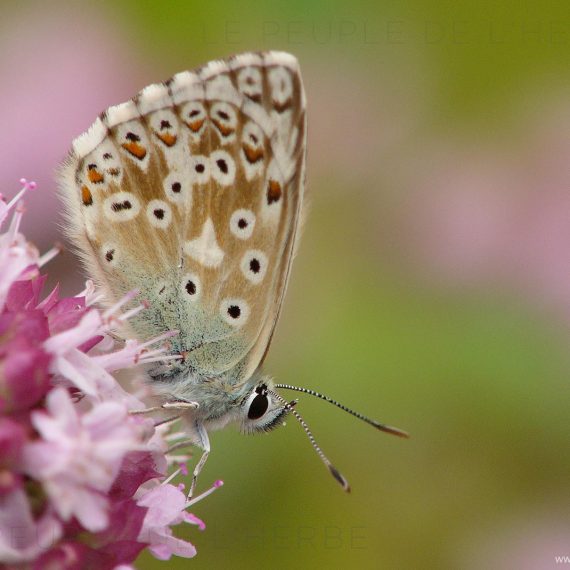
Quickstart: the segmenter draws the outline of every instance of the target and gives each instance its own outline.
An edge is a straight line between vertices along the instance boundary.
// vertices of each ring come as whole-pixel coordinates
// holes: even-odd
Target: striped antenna
[[[326,456],[316,441],[310,429],[307,424],[300,415],[294,408],[297,402],[297,401],[288,402],[281,396],[275,392],[270,390],[266,391],[285,405],[286,410],[294,416],[303,428],[311,443],[314,449],[335,479],[342,487],[345,492],[350,492],[350,485],[346,479],[334,466]]]
[[[286,389],[305,393],[317,397],[330,403],[359,419],[373,426],[379,430],[400,437],[409,438],[409,434],[406,432],[395,427],[389,426],[367,417],[355,411],[350,409],[337,401],[327,396],[310,389],[284,384],[276,384],[276,388]]]

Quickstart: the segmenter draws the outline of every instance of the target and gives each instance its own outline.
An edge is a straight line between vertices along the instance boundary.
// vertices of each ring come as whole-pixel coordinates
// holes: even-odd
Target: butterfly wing
[[[103,290],[109,303],[136,288],[151,306],[131,322],[135,335],[143,340],[168,330],[180,330],[172,349],[185,355],[185,364],[201,376],[211,377],[231,372],[233,382],[248,379],[264,359],[278,316],[287,283],[303,200],[306,135],[305,97],[296,58],[283,52],[246,53],[223,61],[214,61],[195,71],[179,73],[166,83],[148,86],[129,102],[108,109],[85,134],[74,141],[73,150],[62,168],[61,185],[68,212],[68,230],[90,272]]]

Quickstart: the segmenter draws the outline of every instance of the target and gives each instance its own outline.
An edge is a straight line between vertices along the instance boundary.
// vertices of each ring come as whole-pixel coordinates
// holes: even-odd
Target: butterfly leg
[[[132,415],[138,415],[151,413],[159,411],[170,410],[185,411],[198,409],[199,405],[197,402],[178,400],[166,402],[161,405],[143,409],[137,410],[131,410],[129,413]]]
[[[199,439],[198,445],[203,449],[203,453],[199,461],[194,468],[190,490],[188,496],[188,500],[192,497],[194,493],[198,477],[210,453],[210,444],[208,435],[204,426],[201,422],[196,422],[195,426],[196,428],[196,433]]]

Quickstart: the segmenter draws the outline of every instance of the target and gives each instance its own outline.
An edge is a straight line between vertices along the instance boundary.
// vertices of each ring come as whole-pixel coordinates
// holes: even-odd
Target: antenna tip
[[[330,472],[336,480],[343,488],[344,492],[350,493],[351,489],[349,484],[345,477],[331,464],[328,467]]]
[[[408,439],[411,436],[407,432],[398,428],[378,423],[380,422],[373,421],[373,425],[379,430],[399,437]]]

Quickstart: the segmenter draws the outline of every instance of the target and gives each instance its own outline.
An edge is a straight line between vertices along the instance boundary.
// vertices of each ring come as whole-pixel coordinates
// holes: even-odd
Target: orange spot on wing
[[[276,202],[281,198],[282,194],[282,189],[280,183],[270,178],[268,185],[267,192],[267,200],[269,204]]]
[[[166,146],[171,147],[175,144],[177,140],[177,136],[169,133],[155,133],[156,135]]]
[[[89,206],[92,205],[93,201],[92,195],[88,187],[86,186],[82,186],[81,191],[81,193],[82,201],[85,206]]]
[[[264,154],[263,148],[254,148],[248,145],[244,144],[242,147],[245,155],[249,163],[253,164],[257,162],[263,158]]]
[[[145,148],[141,145],[134,141],[130,141],[120,145],[132,155],[141,160],[145,158],[147,152]]]
[[[225,138],[235,132],[235,129],[229,126],[225,125],[224,125],[220,122],[214,119],[213,122],[216,127]]]
[[[103,174],[97,170],[96,166],[91,164],[88,168],[87,174],[90,181],[90,182],[95,183],[99,183],[103,182],[104,178]]]
[[[195,121],[186,121],[185,124],[195,133],[197,133],[202,127],[204,123],[204,119],[199,119]]]

